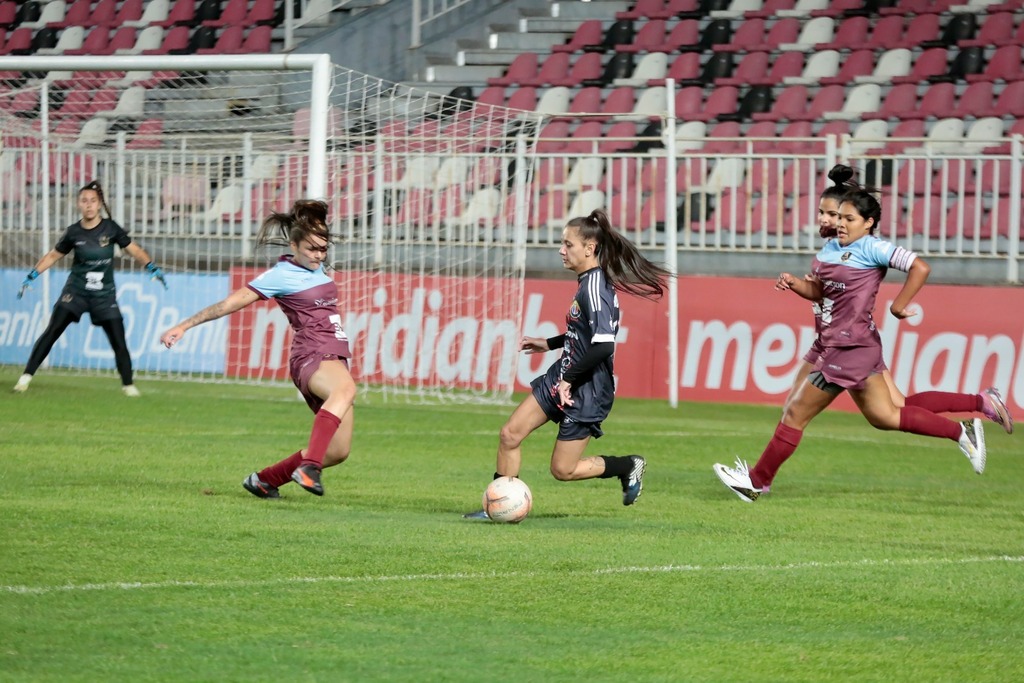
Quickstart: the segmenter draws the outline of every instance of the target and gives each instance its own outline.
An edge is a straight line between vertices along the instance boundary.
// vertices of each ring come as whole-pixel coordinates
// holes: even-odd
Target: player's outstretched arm
[[[208,321],[217,319],[241,309],[257,301],[260,297],[252,290],[244,286],[231,294],[223,300],[205,308],[166,331],[161,337],[161,343],[168,348],[172,347],[184,334],[188,329]]]

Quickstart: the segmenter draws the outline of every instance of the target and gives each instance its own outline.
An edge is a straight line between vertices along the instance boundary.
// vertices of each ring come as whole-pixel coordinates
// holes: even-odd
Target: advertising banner
[[[373,383],[386,379],[464,387],[481,386],[488,377],[522,390],[556,358],[555,353],[528,355],[516,351],[522,335],[547,337],[561,334],[576,286],[574,278],[525,281],[522,321],[501,316],[500,307],[449,307],[444,303],[461,298],[479,300],[486,281],[337,272],[343,320],[353,348],[352,371],[359,380]],[[619,396],[665,399],[671,382],[677,382],[681,400],[780,404],[790,387],[797,367],[814,338],[811,305],[790,292],[775,292],[773,280],[705,277],[680,277],[679,376],[670,378],[666,304],[620,294],[622,322],[615,359]],[[902,285],[888,282],[881,287],[875,314],[889,367],[899,388],[907,394],[929,391],[975,392],[988,386],[998,387],[1015,413],[1024,413],[1024,288],[927,285],[915,300],[919,315],[900,321],[888,314],[888,306]],[[166,292],[142,275],[118,273],[119,298],[136,367],[143,370],[224,373],[230,376],[286,379],[291,330],[274,302],[258,302],[238,314],[197,327],[170,351],[158,344],[161,331],[252,279],[258,271],[241,267],[226,275],[174,275]],[[46,302],[36,286],[20,301],[13,296],[25,274],[7,269],[1,273],[4,294],[0,308],[0,363],[23,366],[63,283],[63,276],[55,272]],[[71,326],[52,353],[51,364],[63,367],[113,367],[112,353],[101,329],[85,324]],[[836,406],[850,408],[853,404],[845,397]]]

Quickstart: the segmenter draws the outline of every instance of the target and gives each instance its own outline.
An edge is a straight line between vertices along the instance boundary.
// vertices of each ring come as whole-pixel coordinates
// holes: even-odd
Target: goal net
[[[276,304],[261,301],[239,313],[196,327],[172,350],[159,345],[161,331],[245,284],[274,263],[286,249],[257,247],[254,236],[270,211],[287,211],[295,200],[308,197],[327,200],[334,242],[329,257],[339,289],[340,310],[353,348],[352,372],[366,392],[412,400],[505,401],[512,391],[521,318],[531,162],[538,123],[531,114],[390,83],[328,63],[326,69],[296,67],[295,58],[250,57],[30,57],[0,60],[0,265],[6,293],[0,318],[2,364],[23,366],[67,277],[70,257],[42,275],[20,301],[13,296],[25,274],[78,217],[77,189],[95,179],[101,183],[113,216],[164,270],[170,287],[164,292],[124,253],[117,258],[115,278],[135,369],[140,378],[171,377],[219,381],[287,380],[291,331]],[[84,321],[67,331],[48,357],[48,367],[88,373],[113,373],[113,355],[101,330]]]

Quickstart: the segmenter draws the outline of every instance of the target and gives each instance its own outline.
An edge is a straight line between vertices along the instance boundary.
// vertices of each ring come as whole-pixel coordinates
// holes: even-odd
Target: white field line
[[[622,574],[758,572],[779,572],[812,569],[907,567],[937,565],[962,565],[988,563],[1024,563],[1024,556],[1004,556],[983,557],[858,560],[827,562],[814,561],[777,565],[724,565],[712,566],[692,565],[632,566],[570,571],[560,570],[549,572],[534,571],[522,572],[463,572],[401,575],[363,576],[284,577],[280,579],[207,581],[201,580],[174,580],[154,582],[121,582],[35,586],[0,585],[0,593],[27,595],[44,595],[58,593],[98,591],[119,591],[175,588],[230,589],[305,584],[374,584],[394,582],[469,581],[499,578],[525,578],[554,573],[575,575],[580,577],[613,574]]]

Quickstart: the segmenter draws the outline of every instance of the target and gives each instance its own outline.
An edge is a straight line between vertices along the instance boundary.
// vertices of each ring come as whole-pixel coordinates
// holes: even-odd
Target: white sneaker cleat
[[[747,463],[737,457],[734,468],[717,463],[713,466],[713,470],[722,482],[744,502],[753,503],[764,492],[752,484]]]
[[[132,385],[122,385],[122,391],[125,396],[134,398],[142,396],[141,394],[135,385],[131,384]]]
[[[984,390],[981,394],[983,401],[983,414],[989,419],[1003,427],[1007,434],[1012,434],[1013,430],[1013,419],[1000,393],[994,386]]]
[[[34,375],[26,374],[22,374],[19,378],[16,384],[13,388],[13,391],[20,393],[27,391],[30,383]]]
[[[986,464],[986,453],[985,440],[982,422],[978,417],[971,420],[961,421],[962,431],[959,441],[959,448],[969,460],[977,474],[983,474]]]

